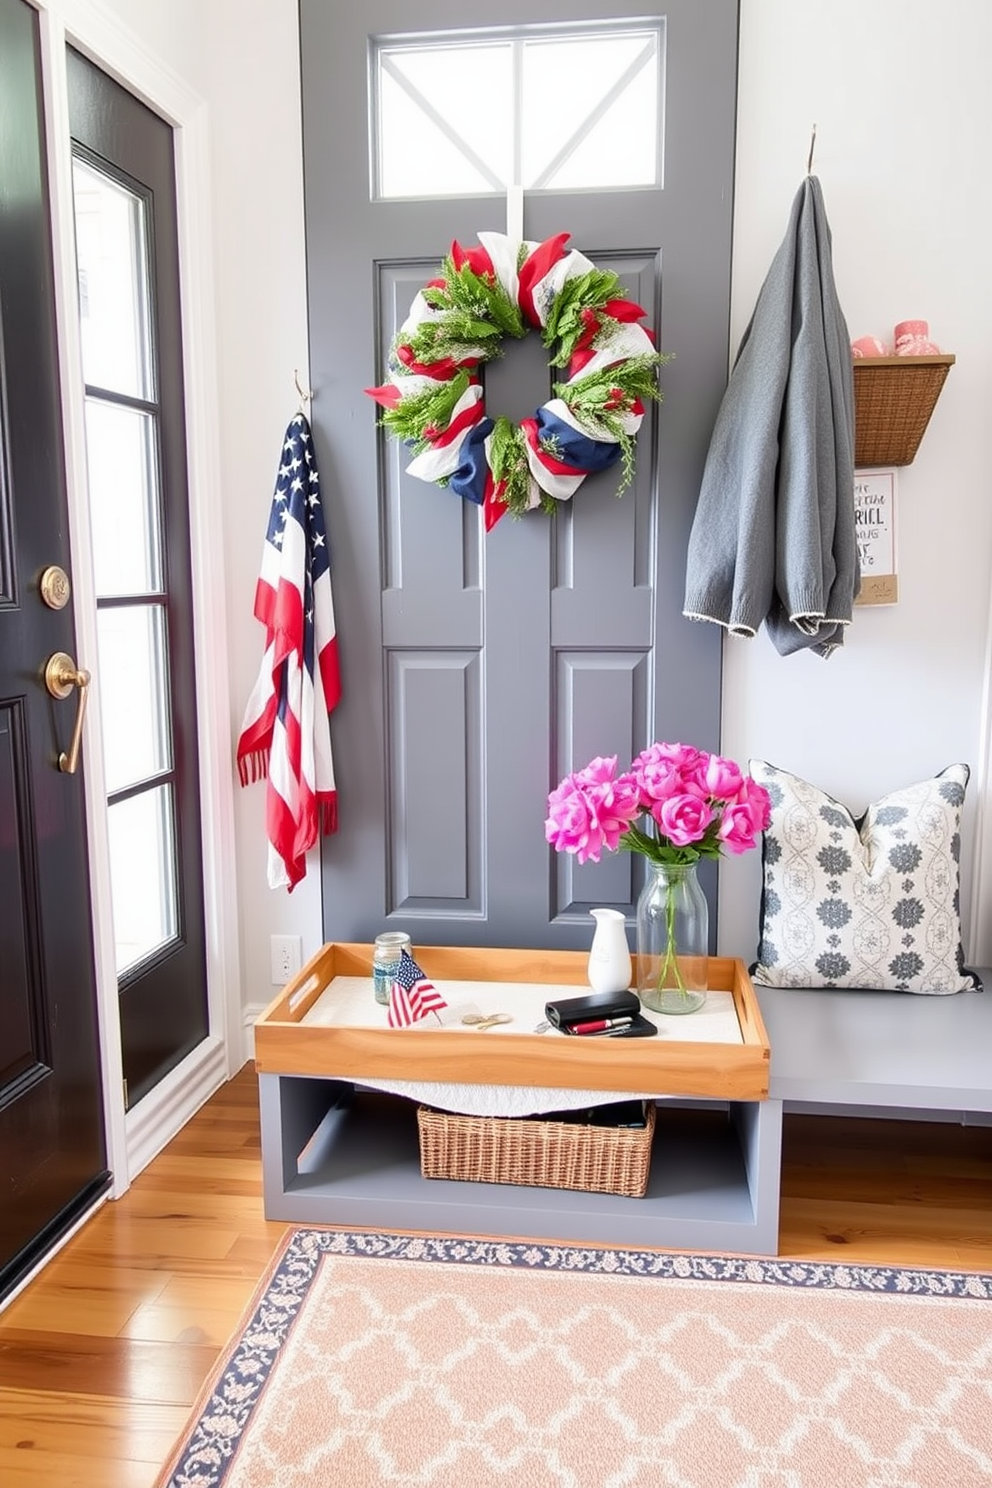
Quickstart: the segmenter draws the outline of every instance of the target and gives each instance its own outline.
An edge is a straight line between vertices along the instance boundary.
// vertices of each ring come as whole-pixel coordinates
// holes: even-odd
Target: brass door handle
[[[60,772],[73,774],[77,768],[85,713],[91,674],[86,669],[77,669],[75,662],[66,652],[56,652],[49,659],[45,668],[44,678],[47,689],[52,697],[61,700],[69,696],[75,686],[78,690],[78,702],[76,718],[69,750],[60,753],[58,761]]]

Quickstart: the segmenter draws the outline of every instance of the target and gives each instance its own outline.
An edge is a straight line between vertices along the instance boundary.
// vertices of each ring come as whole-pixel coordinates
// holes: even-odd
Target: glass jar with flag
[[[389,1005],[391,988],[404,951],[408,953],[412,950],[411,938],[407,933],[399,931],[382,932],[374,942],[372,967],[374,996],[376,1002],[385,1006]]]

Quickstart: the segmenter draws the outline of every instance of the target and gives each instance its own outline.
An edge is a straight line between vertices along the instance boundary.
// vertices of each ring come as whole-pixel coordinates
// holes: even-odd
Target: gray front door
[[[487,536],[479,507],[404,473],[410,455],[377,428],[377,410],[362,390],[383,380],[384,355],[417,290],[433,277],[452,239],[474,247],[479,231],[507,231],[506,196],[497,188],[453,196],[441,153],[417,160],[420,189],[386,200],[370,190],[370,38],[448,33],[453,41],[498,19],[481,43],[519,32],[542,38],[542,26],[621,21],[629,11],[615,0],[504,4],[494,13],[439,0],[412,9],[393,0],[346,7],[301,0],[301,27],[313,426],[325,499],[344,696],[332,719],[340,828],[322,850],[325,938],[367,939],[386,927],[406,929],[416,943],[586,947],[591,939],[590,905],[616,905],[631,914],[638,889],[638,861],[622,854],[582,867],[551,852],[543,836],[547,794],[565,772],[598,755],[618,754],[621,767],[653,739],[680,740],[713,749],[719,744],[720,636],[681,617],[685,554],[707,443],[727,372],[737,29],[737,0],[674,0],[665,13],[659,57],[664,99],[658,120],[662,173],[657,185],[623,189],[538,188],[525,194],[523,236],[537,242],[567,231],[571,246],[619,275],[629,298],[646,308],[660,348],[676,357],[660,374],[665,401],[646,418],[638,436],[636,481],[618,501],[616,469],[589,478],[555,516],[505,517]],[[548,399],[553,378],[536,331],[485,369],[486,408],[519,421]],[[565,73],[555,70],[545,82],[561,113],[583,108]],[[460,101],[469,142],[473,113],[488,106],[486,95],[466,85]],[[440,112],[424,84],[425,112]]]

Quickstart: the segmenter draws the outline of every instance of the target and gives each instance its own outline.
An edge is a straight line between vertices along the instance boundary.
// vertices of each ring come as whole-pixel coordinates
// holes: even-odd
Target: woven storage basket
[[[656,1114],[655,1102],[646,1102],[646,1128],[633,1129],[518,1118],[477,1117],[417,1107],[423,1177],[570,1189],[642,1197],[646,1192]]]
[[[954,355],[932,355],[920,357],[859,358],[854,360],[855,426],[855,466],[859,468],[909,465],[913,461],[950,367],[955,361]]]

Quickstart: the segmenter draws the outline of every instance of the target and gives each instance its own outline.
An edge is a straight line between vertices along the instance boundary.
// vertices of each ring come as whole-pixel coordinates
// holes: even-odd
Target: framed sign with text
[[[895,604],[898,600],[898,584],[896,570],[895,498],[896,492],[896,469],[856,470],[854,479],[855,519],[861,570],[861,589],[856,604],[861,605]]]

